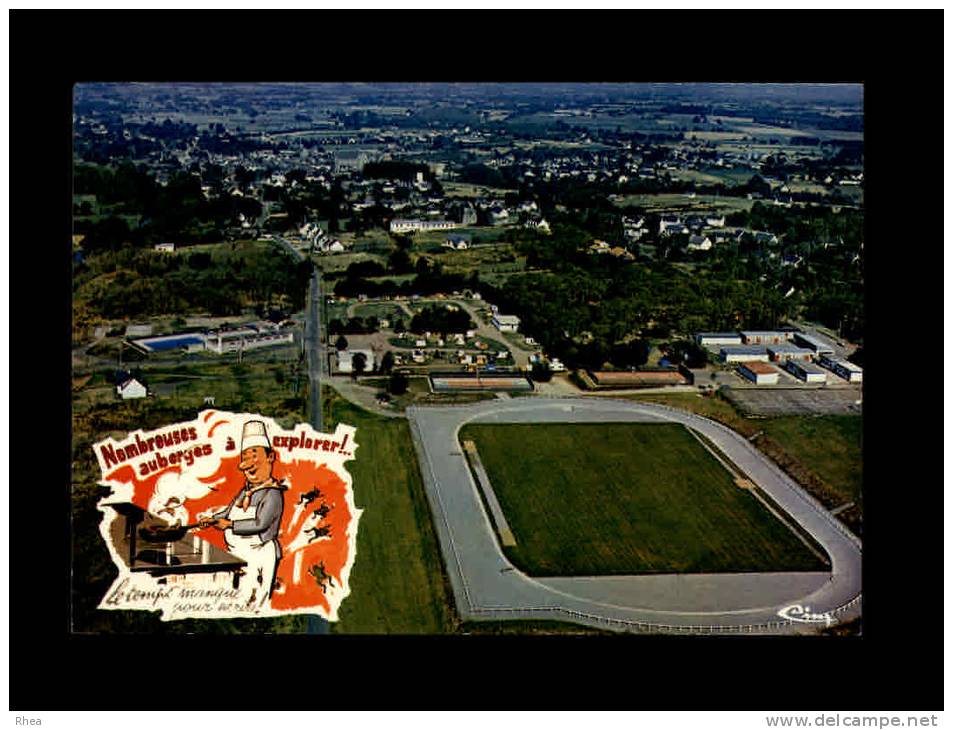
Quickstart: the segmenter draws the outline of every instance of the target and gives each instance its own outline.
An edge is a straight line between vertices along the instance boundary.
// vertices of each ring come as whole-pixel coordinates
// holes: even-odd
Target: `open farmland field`
[[[477,246],[499,242],[505,235],[506,229],[501,227],[485,226],[475,226],[458,228],[450,230],[424,231],[419,231],[413,234],[414,247],[419,251],[442,246],[446,241],[449,234],[463,234],[471,237],[471,246]]]
[[[449,197],[479,197],[484,196],[501,197],[508,193],[514,193],[518,191],[512,189],[508,189],[491,187],[462,182],[441,182],[445,195]]]
[[[731,180],[722,175],[715,174],[699,170],[685,169],[680,169],[672,173],[672,179],[675,181],[688,181],[700,185],[731,184]],[[750,172],[748,176],[744,181],[745,183],[750,177]]]
[[[693,199],[682,193],[663,193],[661,194],[637,194],[621,196],[611,196],[611,202],[620,207],[634,206],[656,211],[677,209],[683,212],[687,212],[696,209],[716,209],[731,212],[739,210],[750,210],[754,201],[741,197],[734,197],[703,195],[698,195]]]
[[[381,228],[375,228],[359,234],[348,232],[343,232],[333,235],[354,253],[369,253],[386,254],[394,248],[394,242],[389,233]]]
[[[140,376],[164,407],[196,413],[205,407],[205,398],[214,398],[214,407],[224,410],[268,413],[290,427],[304,419],[304,389],[307,378],[298,365],[298,349],[292,346],[247,353],[244,363],[236,363],[237,355],[227,359],[196,358],[178,365],[143,363]],[[85,386],[73,392],[73,412],[77,419],[97,407],[119,407],[114,384],[106,381],[99,372]],[[137,408],[136,402],[132,402],[131,408]]]
[[[694,131],[685,134],[689,138],[695,138],[706,141],[738,141],[744,138],[744,133],[737,131],[722,131],[714,130],[712,131]]]
[[[463,250],[442,249],[438,252],[428,253],[428,258],[440,263],[445,273],[458,273],[467,274],[473,271],[488,272],[502,272],[507,273],[524,269],[526,262],[526,257],[517,255],[511,244],[502,243],[475,247]]]
[[[514,148],[525,150],[541,149],[550,150],[557,150],[598,151],[604,149],[611,149],[609,146],[600,144],[590,144],[568,140],[539,139],[530,141],[519,140],[514,142]]]
[[[771,126],[753,122],[751,123],[737,123],[732,125],[735,130],[749,136],[756,137],[792,137],[809,136],[804,132],[794,128]]]
[[[387,257],[382,255],[367,253],[346,252],[337,254],[322,254],[317,257],[318,264],[321,270],[326,273],[335,273],[345,271],[351,264],[368,261],[374,261],[380,263],[385,266],[387,265]]]
[[[348,316],[364,317],[362,318],[373,317],[393,321],[396,319],[406,319],[406,313],[402,307],[397,303],[366,303],[354,305],[353,309],[348,308],[353,314]]]
[[[544,576],[690,572],[747,572],[824,569],[821,563],[788,528],[769,513],[749,492],[736,486],[733,476],[682,426],[673,424],[606,424],[468,425],[461,430],[459,438],[474,440],[518,544],[507,552],[513,562],[530,575]]]
[[[351,594],[341,605],[339,622],[331,627],[334,634],[426,634],[452,632],[453,621],[449,594],[445,587],[441,560],[433,530],[407,422],[375,415],[349,403],[332,390],[325,389],[325,431],[332,431],[338,422],[356,426],[356,441],[359,445],[354,460],[346,465],[353,478],[356,507],[364,509],[358,530],[357,555],[351,575]]]

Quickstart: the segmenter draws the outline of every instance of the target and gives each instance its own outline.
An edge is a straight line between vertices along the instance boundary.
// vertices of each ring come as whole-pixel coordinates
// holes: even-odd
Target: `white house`
[[[469,248],[471,239],[467,234],[449,234],[444,242],[443,246],[453,249],[462,250]]]
[[[712,247],[712,242],[708,237],[699,235],[691,235],[686,250],[693,251],[709,251]]]
[[[670,218],[664,217],[660,220],[659,227],[659,234],[663,235],[682,234],[688,233],[689,229],[681,219],[677,218]]]
[[[507,209],[501,206],[494,206],[489,211],[491,222],[495,225],[501,224],[509,219],[509,213]]]
[[[158,252],[167,253],[173,253],[175,250],[175,243],[159,243],[154,245],[154,250]]]
[[[147,388],[139,381],[136,378],[130,377],[117,386],[117,394],[121,396],[124,400],[147,397],[148,393]]]
[[[549,224],[544,218],[531,217],[525,222],[525,227],[541,231],[544,233],[550,233],[551,231]]]

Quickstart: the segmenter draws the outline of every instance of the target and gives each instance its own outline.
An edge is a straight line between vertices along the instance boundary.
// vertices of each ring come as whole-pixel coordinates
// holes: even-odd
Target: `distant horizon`
[[[571,93],[586,97],[605,94],[619,94],[629,97],[696,98],[710,96],[725,100],[734,99],[776,101],[783,98],[803,102],[828,102],[842,104],[862,104],[864,84],[855,82],[815,82],[793,83],[786,82],[702,81],[669,82],[537,81],[518,82],[506,81],[324,81],[274,81],[258,82],[209,82],[175,81],[85,82],[76,84],[74,90],[88,91],[98,88],[157,89],[214,89],[236,91],[265,87],[339,93],[426,93],[450,89],[486,92],[492,91],[504,97],[516,93],[536,92],[542,96]]]

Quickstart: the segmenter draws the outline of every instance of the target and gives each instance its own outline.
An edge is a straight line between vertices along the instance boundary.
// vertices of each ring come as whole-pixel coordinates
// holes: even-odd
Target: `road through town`
[[[312,427],[319,432],[323,432],[323,413],[321,399],[321,389],[324,357],[321,336],[321,319],[320,315],[322,303],[321,282],[321,271],[315,267],[307,296],[307,317],[304,338],[308,368],[309,384],[309,412]],[[307,615],[307,634],[328,634],[330,629],[328,621],[316,615]]]
[[[324,359],[321,338],[321,279],[319,270],[315,268],[309,288],[307,303],[307,316],[304,335],[307,358],[309,382],[309,412],[311,416],[311,425],[319,432],[323,430],[323,415],[321,405],[321,389]]]
[[[507,618],[554,618],[623,631],[711,633],[805,633],[861,615],[861,541],[806,492],[739,434],[704,417],[653,404],[608,399],[535,398],[485,402],[469,406],[413,407],[407,411],[436,528],[461,617],[465,620],[497,620]],[[490,423],[621,422],[677,422],[704,435],[825,550],[831,561],[831,572],[540,578],[528,577],[509,562],[501,550],[458,441],[459,427],[470,422]]]

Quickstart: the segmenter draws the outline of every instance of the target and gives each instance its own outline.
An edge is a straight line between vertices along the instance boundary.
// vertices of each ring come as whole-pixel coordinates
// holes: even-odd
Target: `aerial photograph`
[[[798,636],[840,645],[862,635],[864,301],[864,85],[857,83],[83,82],[72,90],[71,535],[70,632],[88,634],[304,634],[494,636]]]

